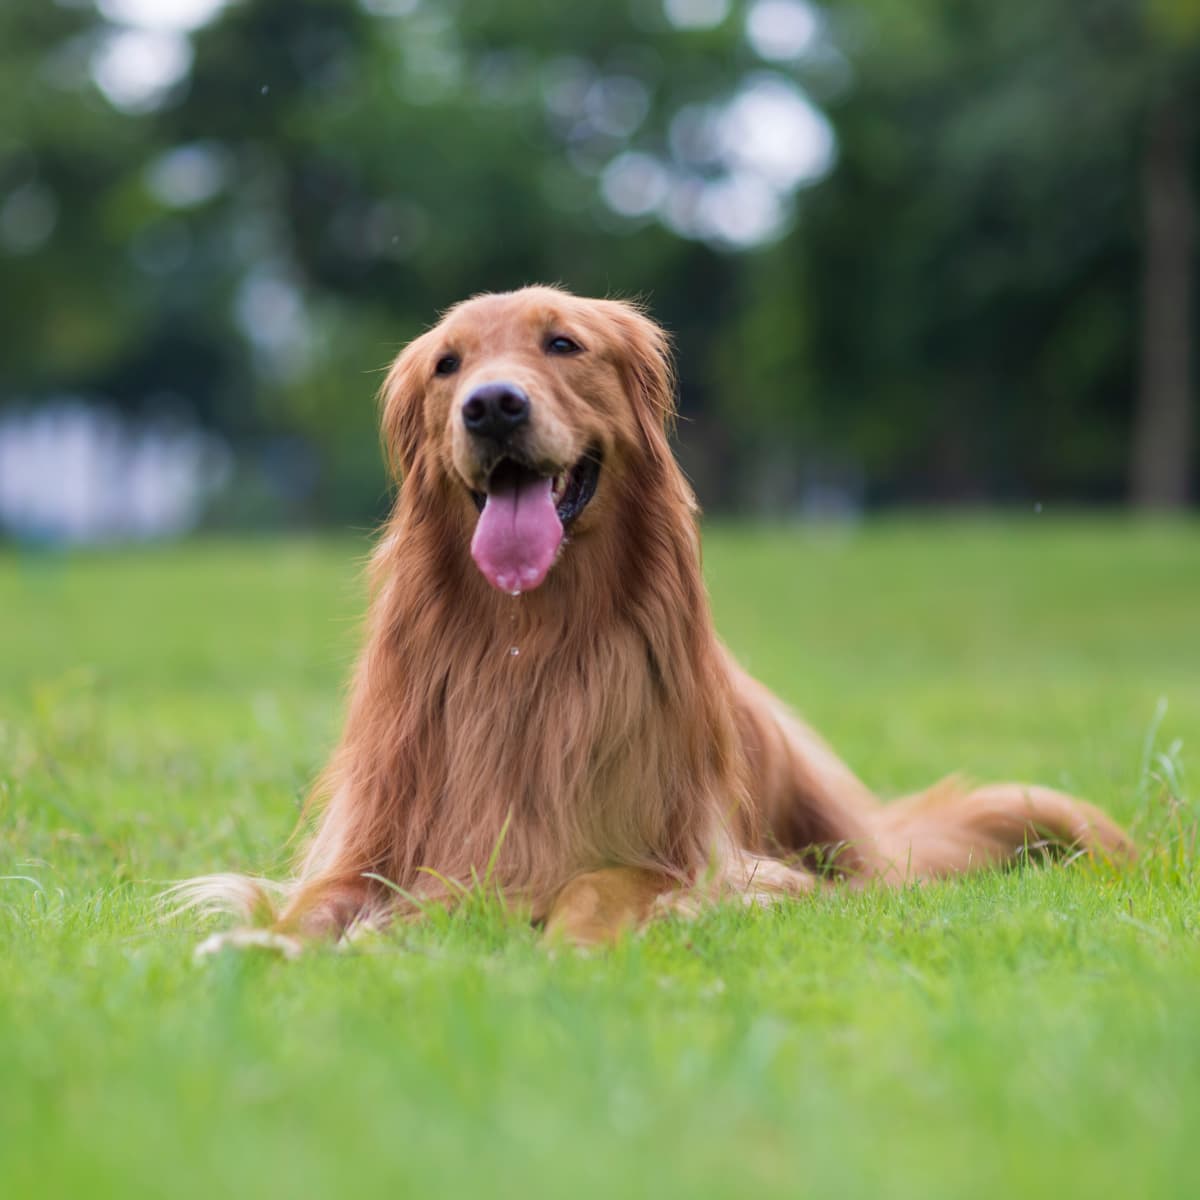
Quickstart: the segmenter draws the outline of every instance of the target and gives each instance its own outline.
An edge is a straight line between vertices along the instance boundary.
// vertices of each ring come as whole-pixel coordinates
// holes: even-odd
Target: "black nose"
[[[502,440],[529,418],[530,402],[524,391],[512,383],[504,382],[495,382],[482,385],[473,390],[462,405],[463,422],[468,431],[477,436],[498,441]]]

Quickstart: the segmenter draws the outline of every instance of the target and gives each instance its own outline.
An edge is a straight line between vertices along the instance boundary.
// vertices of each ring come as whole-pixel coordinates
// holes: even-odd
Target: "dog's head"
[[[383,434],[394,467],[416,487],[448,483],[449,500],[475,521],[470,553],[491,585],[509,592],[532,590],[542,584],[569,537],[579,539],[600,522],[616,488],[649,466],[665,467],[671,460],[665,429],[673,413],[673,387],[666,334],[634,306],[621,301],[580,299],[553,287],[531,287],[510,293],[483,295],[457,305],[436,327],[410,343],[393,365],[383,389]]]

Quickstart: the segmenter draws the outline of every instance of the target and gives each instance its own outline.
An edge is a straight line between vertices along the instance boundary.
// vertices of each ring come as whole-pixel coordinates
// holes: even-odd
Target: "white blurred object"
[[[195,430],[165,426],[136,427],[105,410],[77,401],[64,401],[45,408],[0,413],[0,528],[23,539],[63,543],[91,543],[175,537],[195,527],[208,503],[230,478],[230,452],[218,438]]]
[[[664,13],[670,23],[676,28],[697,30],[712,28],[724,21],[730,10],[730,0],[664,0],[663,5]]]
[[[829,121],[794,83],[779,75],[761,71],[748,79],[730,101],[719,119],[717,130],[722,157],[733,168],[757,172],[771,186],[783,194],[821,179],[831,170],[836,154],[836,139]]]
[[[753,49],[761,58],[771,61],[790,61],[801,57],[813,47],[821,32],[822,23],[818,11],[803,0],[758,0],[749,10],[746,19],[746,35]]]
[[[228,0],[98,0],[98,6],[103,16],[111,21],[139,27],[184,32],[191,32],[210,22],[225,6]]]
[[[99,40],[92,56],[91,68],[94,80],[108,100],[120,111],[133,114],[153,111],[162,104],[171,91],[190,71],[194,55],[190,40],[184,35],[170,30],[120,27]]]
[[[738,90],[722,104],[686,104],[672,119],[669,132],[670,160],[626,149],[608,162],[601,175],[601,191],[609,208],[627,218],[641,218],[655,212],[664,225],[682,237],[701,239],[724,248],[743,249],[768,243],[785,233],[793,213],[794,193],[823,179],[832,168],[838,151],[834,130],[824,115],[795,83],[776,72],[758,71],[744,78]]]

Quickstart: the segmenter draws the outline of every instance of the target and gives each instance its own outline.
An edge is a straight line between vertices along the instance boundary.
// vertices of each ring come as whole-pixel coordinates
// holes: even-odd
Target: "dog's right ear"
[[[424,434],[424,396],[426,373],[424,368],[423,337],[414,340],[398,355],[390,368],[380,391],[381,429],[384,448],[389,467],[397,479],[407,476],[415,465]]]

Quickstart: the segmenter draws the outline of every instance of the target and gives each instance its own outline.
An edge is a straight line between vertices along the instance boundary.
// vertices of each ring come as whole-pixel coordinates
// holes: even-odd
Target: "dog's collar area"
[[[598,450],[590,450],[570,468],[554,476],[553,495],[557,516],[564,527],[577,518],[595,495],[601,464],[601,457]],[[510,457],[504,457],[497,462],[489,474],[487,491],[481,492],[470,488],[470,494],[477,509],[482,513],[487,501],[487,492],[498,486],[510,488],[521,481],[548,478],[547,474]]]

